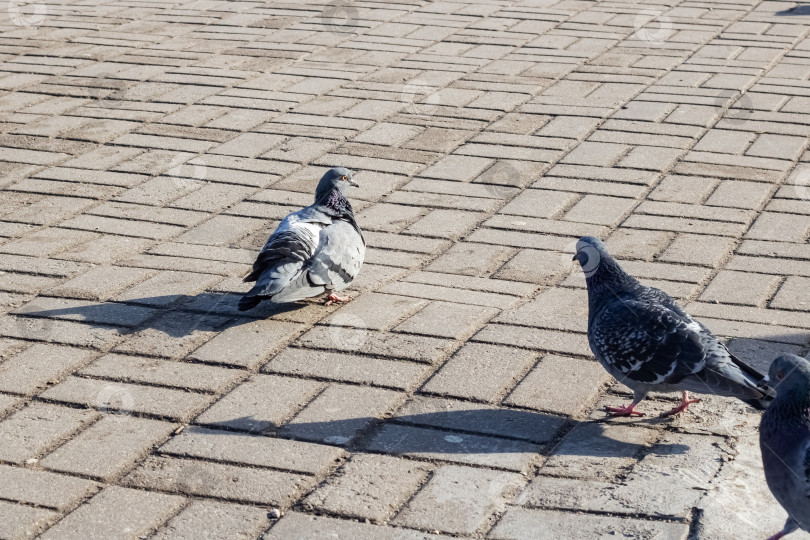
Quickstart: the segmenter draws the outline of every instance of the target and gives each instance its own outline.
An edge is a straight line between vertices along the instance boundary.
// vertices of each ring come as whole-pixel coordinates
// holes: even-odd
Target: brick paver
[[[810,150],[810,36],[808,11],[792,2],[671,2],[659,4],[518,0],[375,2],[95,2],[16,0],[0,4],[0,528],[1,538],[266,538],[270,539],[609,538],[714,539],[763,537],[780,529],[785,514],[765,488],[756,438],[757,414],[732,400],[708,397],[681,419],[605,419],[600,408],[629,396],[592,358],[585,338],[587,305],[582,274],[570,263],[575,240],[585,233],[601,237],[633,275],[670,293],[729,343],[731,350],[763,371],[778,353],[807,354],[810,347]],[[354,168],[361,187],[350,193],[369,251],[348,305],[263,306],[243,314],[234,309],[255,254],[281,217],[311,201],[317,177],[334,164]],[[649,413],[670,409],[669,396],[649,400]]]

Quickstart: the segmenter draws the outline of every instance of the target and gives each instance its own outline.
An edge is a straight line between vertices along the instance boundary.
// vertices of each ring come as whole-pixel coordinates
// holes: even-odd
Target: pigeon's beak
[[[348,181],[350,185],[356,187],[360,187],[358,183],[352,180],[350,180]]]
[[[585,258],[586,256],[585,252],[579,251],[572,257],[572,261],[577,261],[581,263],[584,256]]]

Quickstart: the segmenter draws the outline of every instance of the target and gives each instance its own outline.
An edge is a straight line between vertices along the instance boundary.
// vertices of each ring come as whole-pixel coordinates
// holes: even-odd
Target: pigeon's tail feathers
[[[238,311],[246,311],[251,309],[258,305],[264,298],[257,296],[252,296],[244,295],[240,300],[238,304]]]

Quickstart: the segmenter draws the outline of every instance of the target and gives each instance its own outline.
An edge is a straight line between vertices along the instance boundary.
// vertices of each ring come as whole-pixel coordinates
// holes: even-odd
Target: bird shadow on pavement
[[[786,10],[775,12],[775,16],[810,16],[810,5],[798,5]]]
[[[121,335],[130,334],[150,328],[163,332],[171,337],[181,338],[196,332],[217,332],[302,308],[308,303],[273,304],[266,302],[247,312],[238,312],[237,307],[240,294],[221,292],[205,292],[195,295],[171,295],[137,298],[106,302],[39,297],[11,313],[20,319],[59,320],[73,321],[97,327],[117,330]],[[42,334],[41,324],[37,331]]]
[[[246,436],[267,435],[301,441],[347,447],[354,451],[400,455],[422,455],[436,458],[443,454],[537,454],[574,455],[596,457],[631,457],[649,453],[663,455],[685,454],[689,449],[687,445],[675,443],[658,443],[652,444],[623,441],[609,436],[606,425],[600,422],[577,422],[547,413],[492,408],[419,413],[402,415],[386,420],[367,417],[314,422],[294,422],[279,426],[255,416],[242,417],[189,428],[190,432],[210,435],[231,435],[240,434]],[[568,434],[572,425],[581,430],[577,433],[573,444],[556,444],[562,435]]]

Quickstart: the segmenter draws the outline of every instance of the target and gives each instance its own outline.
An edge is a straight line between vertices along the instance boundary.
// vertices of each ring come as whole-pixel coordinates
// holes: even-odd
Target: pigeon
[[[578,261],[586,277],[589,310],[587,334],[590,348],[601,365],[618,380],[632,389],[634,394],[632,403],[624,407],[606,407],[611,416],[643,416],[635,408],[651,391],[666,392],[682,391],[682,400],[679,406],[663,415],[680,414],[699,399],[689,399],[689,391],[699,392],[738,398],[759,409],[764,409],[773,395],[757,385],[764,377],[731,354],[722,342],[703,325],[692,318],[666,293],[658,289],[645,286],[625,272],[611,256],[602,242],[595,237],[583,237],[578,241],[573,259]]]
[[[789,516],[782,530],[768,540],[776,540],[800,528],[805,531],[810,531],[810,361],[794,355],[782,355],[771,364],[766,381],[775,388],[776,396],[762,417],[760,428],[760,444],[766,481],[775,498],[787,512]]]
[[[355,219],[352,207],[345,195],[348,186],[359,186],[352,179],[352,171],[342,167],[337,167],[328,170],[319,181],[316,191],[314,204],[286,216],[269,238],[253,265],[251,272],[243,278],[245,282],[255,282],[253,288],[242,297],[238,305],[239,311],[250,310],[264,300],[276,303],[292,302],[328,293],[327,304],[345,302],[351,298],[337,296],[335,292],[346,288],[358,274],[363,262],[365,253],[365,239]]]

